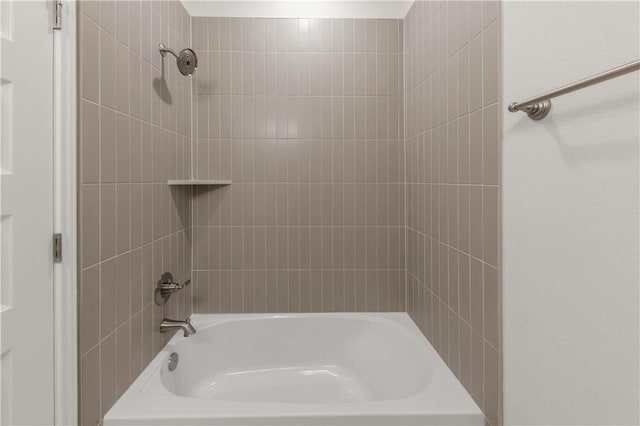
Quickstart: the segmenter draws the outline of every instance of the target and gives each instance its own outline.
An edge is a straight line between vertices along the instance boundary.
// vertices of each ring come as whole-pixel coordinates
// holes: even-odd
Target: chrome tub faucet
[[[163,333],[172,332],[178,330],[182,330],[184,337],[188,337],[194,335],[196,332],[196,330],[191,323],[191,319],[189,317],[184,321],[175,320],[164,318],[160,325],[160,332]]]

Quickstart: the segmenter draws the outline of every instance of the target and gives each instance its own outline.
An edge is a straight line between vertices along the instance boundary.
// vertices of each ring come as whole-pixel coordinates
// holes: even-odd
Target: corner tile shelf
[[[214,186],[224,186],[229,185],[233,182],[230,180],[205,180],[192,179],[188,180],[168,180],[168,186],[201,186],[205,185]]]

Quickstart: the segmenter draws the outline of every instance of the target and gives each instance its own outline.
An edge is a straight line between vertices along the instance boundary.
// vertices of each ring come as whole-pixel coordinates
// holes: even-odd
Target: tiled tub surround
[[[232,186],[194,189],[193,207],[194,217],[193,245],[194,313],[235,312],[403,311],[405,307],[403,111],[402,20],[193,18],[193,40],[201,62],[195,77],[194,116],[194,170],[196,179],[233,179]]]
[[[191,313],[191,290],[176,294],[163,309],[152,303],[153,287],[163,271],[171,271],[182,280],[187,279],[191,272],[190,195],[187,189],[168,189],[166,179],[187,178],[190,170],[190,81],[178,73],[173,60],[169,57],[163,67],[157,46],[161,41],[174,48],[190,45],[190,17],[179,2],[98,1],[81,1],[79,17],[79,47],[80,215],[80,289],[79,293],[80,421],[81,425],[98,425],[104,414],[163,346],[168,336],[159,335],[159,321],[165,316],[183,318]]]
[[[500,142],[498,121],[499,101],[499,10],[497,2],[448,1],[444,2],[415,2],[405,19],[405,80],[407,199],[407,310],[482,409],[492,425],[501,424],[500,262]]]
[[[498,5],[494,2],[415,2],[405,20],[190,18],[179,2],[87,2],[82,2],[79,23],[81,169],[80,220],[80,422],[94,426],[168,339],[157,332],[162,316],[183,317],[194,311],[201,313],[363,311],[407,311],[482,409],[491,425],[501,424],[500,259],[500,143],[498,131]],[[152,303],[153,285],[163,270],[173,271],[182,280],[192,277],[195,285],[176,295],[163,310]],[[200,58],[193,83],[179,74],[171,57],[162,62],[156,48],[160,41],[175,49],[192,46]],[[231,186],[168,189],[166,179],[233,179]]]

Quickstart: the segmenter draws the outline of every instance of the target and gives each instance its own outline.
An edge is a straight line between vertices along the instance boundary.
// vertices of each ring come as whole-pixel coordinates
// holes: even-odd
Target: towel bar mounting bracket
[[[520,108],[515,107],[516,103],[509,104],[508,111],[513,112],[522,111],[527,113],[528,117],[533,120],[542,120],[548,115],[551,110],[552,105],[550,99],[546,99]]]

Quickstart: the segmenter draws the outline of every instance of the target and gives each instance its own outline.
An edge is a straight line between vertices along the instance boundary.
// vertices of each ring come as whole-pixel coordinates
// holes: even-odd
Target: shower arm
[[[171,54],[177,59],[178,59],[178,55],[171,49],[166,47],[163,43],[160,43],[158,47],[161,55],[164,57],[166,56],[166,53],[170,53]]]

